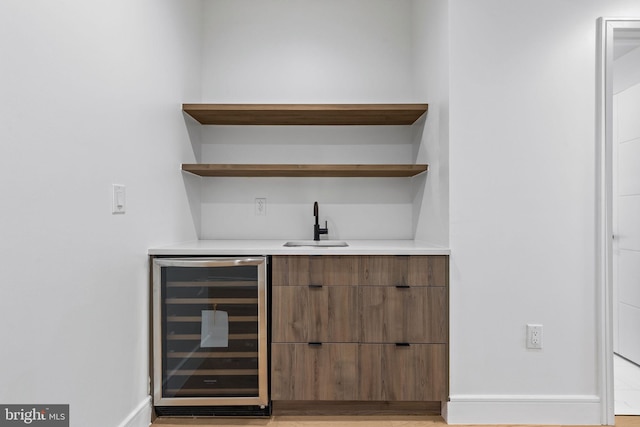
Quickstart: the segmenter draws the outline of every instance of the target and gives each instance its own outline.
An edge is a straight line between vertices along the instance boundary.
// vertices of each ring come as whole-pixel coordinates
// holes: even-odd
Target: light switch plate
[[[124,214],[126,211],[126,193],[124,185],[112,184],[112,214]]]

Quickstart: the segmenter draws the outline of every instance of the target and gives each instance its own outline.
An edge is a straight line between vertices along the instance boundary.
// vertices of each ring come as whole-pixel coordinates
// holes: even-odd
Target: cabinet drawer
[[[444,287],[448,286],[448,256],[433,255],[423,256],[334,256],[327,255],[310,256],[273,256],[272,261],[272,286],[299,286],[318,285],[355,286],[359,285],[374,286],[394,286],[398,285]]]
[[[399,346],[388,344],[360,344],[359,349],[359,360],[358,387],[360,400],[385,401],[444,401],[448,399],[447,346],[443,344],[414,344],[407,346]]]
[[[322,255],[318,256],[272,256],[272,286],[307,286],[311,285],[334,286],[352,286],[358,284],[359,262],[361,257],[355,256],[336,256]]]
[[[333,286],[312,287],[294,286],[273,286],[272,291],[272,342],[290,342],[294,343],[321,342],[358,342],[358,334],[357,287]]]
[[[360,329],[360,342],[367,343],[395,343],[399,342],[422,343],[447,343],[448,337],[447,294],[445,288],[435,287],[413,287],[407,288],[364,286],[358,288],[358,318]]]
[[[430,256],[410,256],[408,262],[408,275],[409,281],[408,285],[415,286],[447,287],[449,280],[449,257],[444,255],[432,255]]]
[[[272,376],[271,399],[276,400],[357,400],[358,344],[323,344],[319,345],[299,344],[283,344],[273,343],[272,348]]]
[[[443,287],[448,285],[448,256],[361,256],[360,262],[359,285],[372,286],[422,286]]]

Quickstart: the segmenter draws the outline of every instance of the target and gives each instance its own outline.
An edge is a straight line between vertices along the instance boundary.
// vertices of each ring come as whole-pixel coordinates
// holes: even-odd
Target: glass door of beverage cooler
[[[267,372],[266,279],[266,257],[261,257],[243,258],[154,258],[153,263],[153,320],[154,406],[268,405]]]

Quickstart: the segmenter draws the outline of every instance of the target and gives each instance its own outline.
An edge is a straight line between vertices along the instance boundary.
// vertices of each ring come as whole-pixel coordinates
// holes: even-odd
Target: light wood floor
[[[253,426],[258,427],[441,427],[448,426],[440,416],[274,416],[269,419],[232,419],[228,418],[202,419],[195,419],[159,418],[151,425],[158,427],[177,427],[192,426],[225,427]],[[640,416],[616,416],[616,427],[640,427]],[[565,427],[563,426],[544,426],[548,427]],[[499,427],[512,427],[502,425]]]

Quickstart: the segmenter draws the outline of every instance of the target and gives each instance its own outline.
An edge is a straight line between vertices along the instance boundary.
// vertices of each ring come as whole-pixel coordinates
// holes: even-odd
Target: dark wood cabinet
[[[448,256],[272,256],[272,400],[277,401],[370,401],[403,402],[446,401],[448,397]]]
[[[358,284],[364,286],[423,286],[444,287],[448,286],[448,256],[444,255],[432,256],[395,256],[360,256],[358,265],[359,271]]]
[[[365,343],[447,343],[447,333],[446,288],[408,287],[358,287],[358,317],[360,330],[359,341]]]
[[[313,286],[309,287],[293,286],[274,286],[272,292],[272,342],[358,342],[358,312],[356,308],[358,299],[357,288],[342,286]]]
[[[319,286],[323,285],[330,286],[356,286],[359,280],[360,257],[354,256],[274,256],[272,260],[272,286]]]
[[[358,384],[359,396],[360,400],[385,401],[445,401],[448,397],[447,349],[445,344],[361,344],[359,348],[358,367]]]
[[[271,396],[273,400],[358,400],[358,344],[314,343],[293,343],[289,344],[275,343],[272,346],[272,391]]]

